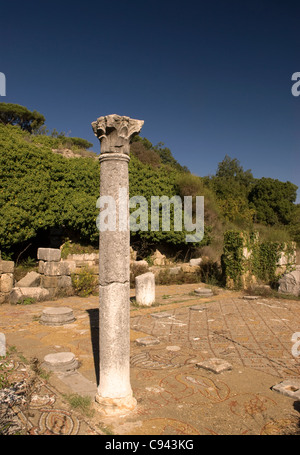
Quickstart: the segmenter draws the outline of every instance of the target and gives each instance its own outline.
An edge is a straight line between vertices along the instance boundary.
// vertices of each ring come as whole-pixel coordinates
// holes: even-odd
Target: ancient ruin
[[[117,115],[111,115],[99,118],[92,125],[95,134],[99,139],[101,144],[100,165],[100,196],[110,197],[115,201],[117,218],[117,223],[115,231],[100,229],[99,244],[99,288],[100,310],[99,330],[100,352],[100,379],[96,400],[101,406],[99,410],[106,414],[124,413],[133,409],[136,405],[136,401],[133,397],[130,381],[130,370],[129,366],[130,354],[130,315],[129,311],[130,299],[130,235],[128,219],[128,198],[129,186],[128,169],[130,142],[132,136],[139,133],[143,125],[143,121]],[[123,191],[123,201],[120,200],[120,190]]]

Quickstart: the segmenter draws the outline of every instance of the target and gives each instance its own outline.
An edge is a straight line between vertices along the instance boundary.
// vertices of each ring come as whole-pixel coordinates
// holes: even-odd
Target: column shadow
[[[96,309],[91,309],[87,310],[87,312],[89,316],[90,325],[90,329],[92,348],[93,356],[97,386],[99,385],[100,377],[100,370],[99,347],[99,308],[94,308]]]

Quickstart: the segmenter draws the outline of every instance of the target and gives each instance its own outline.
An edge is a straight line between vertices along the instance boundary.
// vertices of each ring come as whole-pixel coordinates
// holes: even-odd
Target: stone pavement
[[[8,346],[14,346],[25,359],[36,357],[42,362],[46,354],[71,351],[79,362],[79,368],[76,373],[68,375],[51,374],[48,380],[40,380],[39,388],[26,419],[31,434],[95,434],[140,435],[276,434],[289,431],[299,417],[300,401],[296,396],[286,396],[271,389],[275,385],[285,380],[299,380],[300,366],[300,356],[295,355],[295,340],[291,341],[293,334],[300,331],[300,301],[270,298],[245,299],[241,293],[219,289],[211,297],[200,297],[193,292],[200,284],[157,286],[156,291],[156,305],[148,308],[137,307],[132,299],[131,312],[131,383],[138,405],[132,413],[118,418],[102,417],[97,412],[97,405],[93,404],[95,411],[93,416],[88,418],[68,408],[62,395],[74,393],[94,397],[99,376],[98,346],[99,342],[99,321],[98,296],[83,298],[71,297],[30,305],[13,305],[5,304],[0,306],[0,332],[5,333]],[[74,323],[53,327],[40,324],[39,319],[45,307],[71,307],[76,319]],[[196,365],[211,358],[218,358],[230,363],[233,369],[217,374]],[[18,378],[25,374],[25,367],[20,360],[12,364],[12,370]],[[149,337],[155,338],[156,344],[148,344]],[[140,345],[139,340],[145,338],[147,343]]]

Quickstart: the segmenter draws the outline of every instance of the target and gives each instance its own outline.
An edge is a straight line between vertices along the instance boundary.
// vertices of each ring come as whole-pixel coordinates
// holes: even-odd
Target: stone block
[[[140,266],[148,269],[149,265],[147,261],[145,260],[140,260],[138,261],[134,260],[136,261],[131,261],[131,266]]]
[[[182,264],[181,266],[181,270],[185,273],[194,273],[198,271],[199,270],[199,266],[192,266],[189,264]]]
[[[19,302],[23,302],[26,298],[31,298],[35,300],[36,301],[43,301],[48,299],[49,297],[49,291],[46,289],[39,287],[25,287],[19,288],[13,288],[10,293],[9,298],[10,303],[15,304]]]
[[[0,332],[0,357],[5,357],[6,355],[6,338],[4,333]]]
[[[300,266],[296,266],[295,270],[282,276],[279,281],[279,286],[278,291],[279,293],[295,295],[295,296],[299,296],[300,294]]]
[[[190,266],[200,266],[201,262],[202,264],[203,259],[201,258],[194,258],[190,260],[189,263]]]
[[[151,272],[147,272],[147,273],[140,275],[135,278],[135,282],[136,300],[137,304],[147,306],[151,306],[155,301],[155,275]]]
[[[73,261],[63,261],[59,262],[45,262],[44,266],[43,267],[44,275],[47,276],[51,276],[70,275],[74,272],[76,267],[76,263]]]
[[[50,276],[44,275],[43,277],[42,275],[41,283],[42,287],[47,288],[58,288],[56,289],[72,287],[72,281],[71,277],[66,275],[62,276]]]
[[[38,273],[43,274],[44,274],[44,269],[45,261],[41,261],[43,260],[39,261],[38,269]]]
[[[15,284],[15,287],[38,287],[40,286],[41,276],[40,274],[34,271],[30,271],[32,272],[27,273],[25,277],[24,277]]]
[[[171,267],[169,270],[170,275],[178,275],[180,273],[181,269],[181,267],[179,266],[175,266],[177,267]]]
[[[288,396],[298,401],[300,400],[300,380],[298,379],[287,379],[276,385],[272,387],[272,390],[276,391],[286,396]]]
[[[214,373],[218,374],[222,372],[227,371],[232,369],[232,365],[228,362],[224,360],[216,358],[212,358],[202,362],[196,363],[196,367],[198,368],[202,368],[213,372]]]
[[[3,273],[14,273],[14,262],[12,261],[0,261],[0,272]]]
[[[7,293],[11,291],[13,287],[13,274],[11,273],[3,273],[0,277],[0,291],[3,293]]]
[[[61,259],[61,251],[60,249],[48,248],[38,248],[38,250],[37,254],[38,260],[41,260],[49,262],[59,262]]]

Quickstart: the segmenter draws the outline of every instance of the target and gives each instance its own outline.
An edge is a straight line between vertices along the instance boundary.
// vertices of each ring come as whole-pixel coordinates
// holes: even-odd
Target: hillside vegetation
[[[44,117],[35,111],[30,118],[30,111],[26,110],[26,122],[22,117],[22,109],[17,109],[19,117],[11,114],[14,105],[10,105],[10,117],[4,115],[8,110],[7,105],[0,103],[0,205],[1,209],[0,226],[0,249],[3,257],[17,259],[21,254],[34,256],[37,247],[50,245],[53,231],[59,232],[61,242],[70,239],[84,245],[97,247],[99,233],[96,226],[98,211],[96,204],[99,194],[99,164],[96,154],[88,150],[93,145],[84,139],[66,137],[63,133],[49,132],[44,125]],[[297,186],[291,183],[268,178],[255,179],[250,170],[245,171],[237,159],[227,156],[218,164],[216,175],[201,177],[194,175],[174,158],[170,150],[161,143],[154,147],[148,139],[136,136],[131,145],[131,159],[129,164],[130,196],[142,195],[150,202],[151,196],[205,196],[205,236],[199,244],[185,244],[185,232],[174,231],[172,224],[170,232],[137,231],[131,233],[131,242],[143,258],[157,247],[174,257],[189,257],[193,255],[204,254],[217,261],[222,252],[224,232],[228,229],[259,230],[263,238],[270,240],[294,240],[300,243],[300,206],[295,204]],[[72,160],[63,155],[66,150],[71,151]]]

